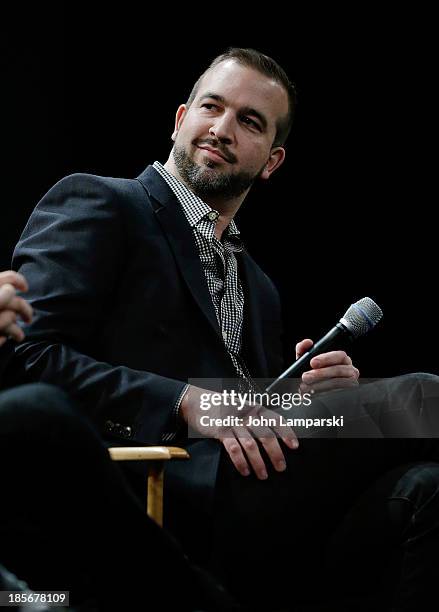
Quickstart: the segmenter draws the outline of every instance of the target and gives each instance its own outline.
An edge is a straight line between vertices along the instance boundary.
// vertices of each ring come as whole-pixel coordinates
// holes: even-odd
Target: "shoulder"
[[[111,217],[118,216],[137,216],[143,210],[143,215],[148,207],[145,206],[145,199],[148,199],[148,195],[136,179],[108,177],[84,173],[74,173],[63,178],[53,185],[36,206],[36,213],[46,210],[58,211],[70,217],[77,217],[84,215]]]
[[[65,177],[60,180],[48,191],[47,195],[67,193],[77,197],[85,197],[97,194],[108,198],[138,196],[142,194],[142,190],[137,180],[124,178],[107,177],[84,173],[75,173]]]

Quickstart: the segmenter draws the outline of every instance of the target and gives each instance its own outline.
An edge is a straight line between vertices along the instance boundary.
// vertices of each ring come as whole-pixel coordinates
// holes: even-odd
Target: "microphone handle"
[[[340,322],[317,342],[312,347],[298,359],[273,382],[266,388],[266,392],[271,392],[278,383],[288,377],[297,377],[301,376],[303,372],[309,369],[310,362],[313,357],[326,351],[334,345],[336,340],[341,336],[345,338],[348,337],[351,341],[353,338],[350,332],[346,326]]]

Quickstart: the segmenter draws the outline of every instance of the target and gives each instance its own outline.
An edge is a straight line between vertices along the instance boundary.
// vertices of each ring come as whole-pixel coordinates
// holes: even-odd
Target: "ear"
[[[174,131],[172,135],[172,140],[175,141],[177,135],[181,124],[187,111],[187,108],[185,104],[183,104],[179,106],[176,114],[175,121]]]
[[[260,176],[260,179],[267,180],[275,170],[281,166],[285,158],[285,149],[282,147],[276,147],[271,150],[269,158]]]

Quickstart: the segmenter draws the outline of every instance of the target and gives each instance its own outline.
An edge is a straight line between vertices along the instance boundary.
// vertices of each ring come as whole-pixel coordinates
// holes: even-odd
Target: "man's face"
[[[282,147],[271,148],[276,134],[276,122],[288,113],[288,96],[281,85],[255,70],[241,65],[232,59],[223,62],[206,74],[201,82],[195,99],[188,109],[184,104],[178,109],[173,137],[175,144],[173,152],[175,164],[182,178],[200,197],[217,196],[227,198],[238,197],[248,189],[258,176],[266,180],[282,162],[285,154]]]

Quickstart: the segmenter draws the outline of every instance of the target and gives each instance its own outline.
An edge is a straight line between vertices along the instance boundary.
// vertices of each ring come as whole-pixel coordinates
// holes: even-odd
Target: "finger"
[[[250,473],[250,469],[248,464],[246,460],[240,444],[234,436],[229,438],[223,438],[221,441],[227,452],[232,462],[239,473],[244,476],[248,476]]]
[[[265,464],[261,455],[257,442],[247,429],[243,427],[235,427],[234,432],[242,448],[248,462],[255,473],[258,479],[263,480],[267,479],[268,475]]]
[[[5,335],[14,340],[18,342],[21,342],[25,337],[25,335],[22,329],[17,324],[13,323],[8,326],[5,331]]]
[[[16,296],[8,303],[8,309],[14,311],[19,314],[23,321],[29,324],[32,320],[33,310],[29,303],[21,297]]]
[[[345,389],[359,386],[359,383],[357,379],[349,378],[334,378],[336,379],[325,380],[311,385],[307,385],[302,383],[301,387],[301,392],[305,393],[306,392],[314,394],[325,392]],[[303,385],[303,392],[302,390]]]
[[[13,311],[9,310],[5,310],[1,312],[0,313],[0,333],[4,335],[7,335],[6,331],[9,326],[10,325],[15,323],[16,321],[16,313]]]
[[[12,284],[8,283],[0,287],[0,309],[4,309],[8,307],[11,301],[16,295],[16,291]]]
[[[281,424],[280,420],[280,416],[274,412],[270,412],[269,419],[275,417],[276,424],[270,426],[272,430],[289,448],[293,450],[298,448],[299,442],[295,432],[289,425]],[[259,413],[264,416],[267,416],[266,412]]]
[[[313,345],[314,344],[312,340],[310,339],[304,339],[296,344],[296,359],[297,359],[302,355],[308,351]]]
[[[333,366],[310,370],[302,374],[302,381],[308,384],[310,384],[328,379],[337,378],[352,378],[357,379],[359,376],[359,370],[351,365],[336,365]]]
[[[14,271],[10,270],[8,271],[0,272],[0,286],[6,284],[10,284],[14,286],[17,290],[22,291],[28,291],[28,284],[26,280],[23,275]]]
[[[333,365],[352,365],[352,359],[343,351],[330,351],[332,352],[323,353],[315,357],[311,360],[310,364],[312,368],[318,368],[325,367]]]
[[[293,429],[288,425],[282,422],[281,421],[281,416],[276,412],[270,409],[267,409],[262,406],[249,406],[251,411],[247,414],[247,419],[244,424],[254,433],[256,438],[259,439],[265,436],[268,437],[275,435],[279,438],[292,450],[298,448],[299,442]],[[263,425],[255,426],[253,420],[256,416],[257,419],[265,419],[265,423]]]
[[[5,344],[8,339],[8,338],[4,336],[0,336],[0,347],[4,344]]]
[[[299,391],[302,396],[305,394],[313,394],[314,392],[313,387],[311,384],[309,385],[306,383],[302,382],[299,386]]]
[[[278,437],[274,436],[261,437],[259,439],[267,454],[273,466],[276,471],[281,472],[285,470],[287,466],[286,465],[285,457],[279,444]]]

